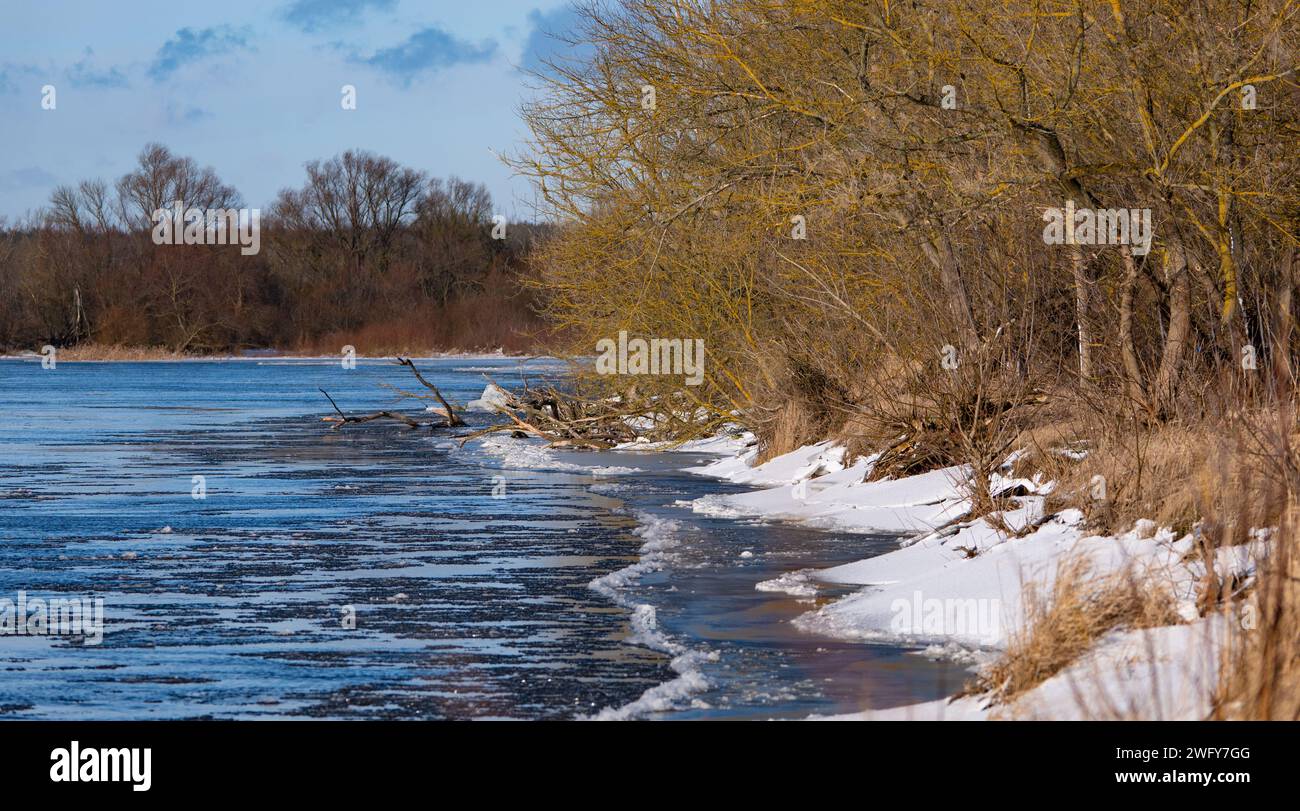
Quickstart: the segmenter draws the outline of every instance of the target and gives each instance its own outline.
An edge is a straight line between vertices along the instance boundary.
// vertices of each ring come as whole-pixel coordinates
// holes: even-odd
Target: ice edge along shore
[[[992,484],[995,493],[1015,493],[1015,508],[1002,513],[1004,528],[995,528],[984,518],[964,520],[970,506],[962,490],[970,471],[958,466],[904,478],[866,482],[875,458],[845,459],[845,449],[829,441],[807,446],[757,465],[752,435],[694,441],[676,450],[720,454],[718,460],[688,472],[757,488],[742,494],[705,496],[686,503],[695,512],[709,515],[795,521],[835,531],[907,533],[898,550],[833,568],[790,573],[757,586],[810,599],[822,584],[860,586],[858,590],[795,619],[803,630],[844,639],[921,642],[944,654],[989,660],[1026,628],[1026,605],[1031,593],[1049,594],[1061,564],[1085,558],[1095,578],[1122,572],[1172,588],[1183,624],[1109,634],[1087,654],[1011,703],[992,707],[983,696],[966,697],[838,717],[869,719],[1197,719],[1209,714],[1223,647],[1231,631],[1224,615],[1200,616],[1196,606],[1197,583],[1204,575],[1204,564],[1190,555],[1195,540],[1141,520],[1127,534],[1096,536],[1083,530],[1083,516],[1075,509],[1048,516],[1042,511],[1052,483],[997,475]],[[899,606],[931,600],[994,607],[997,621],[979,628],[944,628],[936,635],[927,623],[899,629]],[[1222,550],[1215,564],[1220,576],[1252,577],[1265,540],[1262,535],[1254,544]],[[647,443],[631,443],[621,450],[650,450]],[[1017,538],[1006,527],[1026,533]]]

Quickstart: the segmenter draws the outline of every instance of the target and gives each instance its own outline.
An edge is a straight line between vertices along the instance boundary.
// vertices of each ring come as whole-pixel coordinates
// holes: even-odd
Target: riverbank
[[[679,450],[715,454],[715,461],[685,470],[734,486],[677,504],[696,515],[748,523],[790,523],[838,533],[898,536],[896,548],[868,552],[836,566],[787,569],[754,585],[758,591],[787,594],[810,605],[788,622],[814,638],[912,646],[977,667],[977,675],[953,699],[856,714],[862,718],[1196,719],[1214,713],[1229,646],[1252,626],[1251,604],[1243,599],[1267,550],[1268,532],[1252,532],[1244,543],[1208,545],[1201,536],[1203,523],[1182,534],[1144,518],[1118,532],[1101,532],[1082,510],[1050,499],[1057,485],[1044,474],[1016,475],[1022,452],[1010,453],[988,476],[987,487],[973,487],[971,468],[959,464],[909,476],[873,478],[879,455],[853,455],[844,445],[826,440],[762,461],[756,436],[740,433],[687,442]],[[641,440],[618,446],[622,452],[671,450],[669,445]],[[986,494],[995,508],[980,510],[977,494]]]
[[[595,477],[590,490],[610,499],[612,508],[634,521],[632,563],[589,582],[588,588],[629,613],[629,642],[669,657],[670,677],[625,705],[604,707],[583,717],[602,720],[642,719],[803,719],[812,715],[904,706],[949,696],[970,678],[967,662],[931,654],[913,640],[884,641],[871,646],[803,631],[794,620],[830,596],[811,597],[759,587],[791,571],[836,566],[898,547],[896,533],[840,533],[778,521],[750,521],[696,513],[689,506],[698,498],[745,493],[744,487],[698,476],[686,471],[733,455],[742,445],[727,436],[685,443],[674,448],[642,442],[623,450],[597,451],[547,447],[537,440],[494,435],[466,446],[497,458],[508,479],[520,472],[554,471]]]
[[[270,359],[283,360],[340,360],[344,354],[317,354],[289,350],[267,349],[249,349],[237,354],[176,352],[165,348],[92,344],[83,344],[57,349],[56,362],[129,362],[182,361],[254,361]],[[425,349],[401,355],[418,359],[450,358],[455,359],[520,358],[535,357],[529,353],[508,351],[501,348],[493,350],[434,350]],[[44,355],[34,351],[0,353],[0,360],[25,360],[40,361]],[[356,359],[381,360],[395,358],[395,354],[369,354],[358,352],[353,355]]]
[[[1128,532],[1111,535],[1090,533],[1079,510],[1044,511],[1052,483],[1011,476],[1012,457],[992,479],[991,490],[1006,501],[1007,509],[971,519],[967,468],[952,467],[905,478],[867,481],[875,461],[871,456],[847,459],[844,447],[826,441],[754,465],[758,447],[747,437],[705,444],[721,458],[689,472],[753,488],[744,493],[705,495],[688,503],[694,513],[731,519],[790,522],[850,533],[903,532],[907,538],[894,550],[830,568],[789,571],[756,587],[824,603],[797,616],[792,624],[810,634],[865,643],[924,643],[932,653],[976,664],[987,674],[1030,663],[1043,671],[1012,695],[999,694],[999,684],[982,683],[983,693],[842,717],[869,719],[1194,719],[1207,717],[1213,708],[1226,646],[1250,619],[1243,609],[1206,610],[1205,582],[1251,583],[1268,535],[1258,532],[1250,544],[1219,549],[1211,572],[1195,551],[1195,533],[1181,535],[1141,520]],[[1148,627],[1130,628],[1119,620],[1074,650],[1036,651],[1071,599],[1079,600],[1081,611],[1096,611],[1094,585],[1122,582],[1141,593],[1169,595],[1168,611]],[[823,597],[847,587],[854,589],[848,596]]]
[[[320,387],[351,409],[390,408],[395,369],[373,360],[346,372],[332,359],[251,358],[255,363],[86,364],[56,375],[26,361],[0,364],[11,411],[25,416],[5,438],[13,481],[5,546],[14,561],[0,592],[103,593],[107,605],[105,645],[76,651],[103,717],[202,710],[223,717],[341,717],[359,713],[357,695],[392,717],[783,717],[940,718],[1203,717],[1214,699],[1221,653],[1234,628],[1214,605],[1204,606],[1206,570],[1192,551],[1196,540],[1142,521],[1124,534],[1094,534],[1077,510],[1050,508],[1051,483],[1013,475],[1006,463],[991,482],[1000,509],[972,518],[964,467],[867,482],[876,462],[833,443],[814,444],[760,463],[753,435],[717,436],[676,447],[637,441],[612,452],[552,448],[499,433],[464,446],[453,436],[377,426],[324,433],[312,415],[327,412]],[[1135,626],[1123,615],[1099,632],[1060,642],[1070,618],[1059,605],[1092,611],[1092,594],[1080,599],[1071,563],[1086,559],[1090,582],[1122,574],[1141,592],[1170,593],[1171,610]],[[56,647],[26,669],[4,699],[23,717],[54,717],[66,672],[48,665],[69,652]],[[426,371],[456,404],[482,393],[484,375],[516,388],[526,371],[510,361],[459,362],[432,361]],[[1258,544],[1223,547],[1212,565],[1213,579],[1246,588],[1253,576]],[[171,687],[180,655],[256,687],[233,696],[217,681]],[[952,702],[972,664],[1005,680]],[[447,678],[468,692],[478,678],[495,689],[487,703],[444,694]],[[433,656],[444,667],[410,690],[408,669]],[[537,650],[567,675],[539,684],[533,678]],[[339,606],[358,606],[362,634],[337,626]],[[469,430],[485,428],[495,416],[471,410]],[[101,665],[136,662],[124,681]],[[295,674],[304,666],[316,673],[309,691]],[[151,595],[149,613],[133,612],[140,595]],[[1032,679],[1008,670],[1008,662],[1036,670]],[[502,583],[541,602],[522,604]]]

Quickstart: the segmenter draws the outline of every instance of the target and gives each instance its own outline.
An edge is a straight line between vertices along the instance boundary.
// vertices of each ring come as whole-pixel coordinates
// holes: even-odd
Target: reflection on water
[[[393,406],[381,382],[405,386],[404,370],[376,361],[346,372],[336,363],[284,362],[61,364],[51,372],[32,362],[0,361],[0,404],[11,426],[0,438],[0,595],[91,595],[105,599],[106,633],[101,646],[86,646],[68,638],[0,636],[0,716],[44,718],[303,717],[575,717],[626,704],[674,676],[668,656],[631,640],[629,602],[654,604],[663,631],[687,647],[717,653],[704,669],[710,686],[661,716],[793,716],[902,703],[949,693],[961,679],[956,669],[890,648],[830,642],[798,634],[786,621],[808,607],[781,595],[754,591],[754,583],[789,570],[862,557],[864,540],[802,530],[699,518],[667,505],[717,486],[673,471],[690,460],[679,457],[569,454],[570,469],[507,469],[473,443],[462,449],[446,435],[381,423],[333,431],[317,420],[330,409],[316,388],[325,388],[346,409],[360,411]],[[672,517],[681,523],[669,565],[628,585],[628,600],[613,601],[587,584],[638,561],[637,513]],[[450,398],[463,403],[480,393],[484,371],[507,387],[518,382],[515,360],[441,360],[422,364]],[[594,465],[635,466],[643,473],[600,478],[581,471]],[[495,476],[505,476],[505,498],[492,498]],[[201,475],[207,497],[191,497]]]

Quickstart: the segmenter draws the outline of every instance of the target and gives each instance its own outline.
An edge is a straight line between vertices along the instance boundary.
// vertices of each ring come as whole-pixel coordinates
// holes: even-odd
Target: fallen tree
[[[397,364],[407,367],[421,384],[433,394],[429,395],[403,391],[392,386],[386,386],[399,394],[399,398],[436,399],[442,408],[429,410],[443,417],[445,422],[441,424],[432,421],[423,423],[412,417],[393,410],[384,410],[362,415],[350,415],[344,412],[324,389],[317,389],[329,400],[337,415],[327,415],[321,419],[325,422],[331,422],[335,431],[346,424],[363,423],[383,419],[389,419],[403,423],[412,429],[427,427],[431,430],[440,427],[460,427],[465,425],[464,421],[456,412],[437,387],[425,379],[411,359],[398,356],[395,360]]]
[[[462,436],[462,442],[504,431],[519,437],[532,436],[546,441],[549,446],[601,450],[641,439],[675,441],[716,432],[728,421],[729,416],[705,409],[682,394],[668,398],[641,395],[634,386],[621,394],[588,397],[550,385],[531,387],[525,379],[520,392],[512,392],[486,379],[504,395],[491,407],[510,421],[495,424]],[[443,421],[422,421],[413,416],[389,409],[356,415],[346,413],[324,389],[320,389],[336,413],[323,417],[322,421],[333,423],[334,428],[385,419],[400,422],[412,429],[425,428],[429,429],[466,427],[466,423],[437,387],[425,378],[411,359],[398,356],[394,362],[407,368],[428,393],[414,392],[383,383],[401,399],[434,400],[440,405],[425,410],[443,417]]]
[[[507,391],[505,401],[494,405],[495,410],[509,418],[510,422],[494,425],[468,435],[462,442],[502,431],[510,431],[517,435],[531,435],[547,441],[550,446],[595,449],[608,449],[637,438],[638,434],[628,421],[645,410],[620,408],[614,400],[585,400],[552,387],[533,389],[525,384],[521,395]]]

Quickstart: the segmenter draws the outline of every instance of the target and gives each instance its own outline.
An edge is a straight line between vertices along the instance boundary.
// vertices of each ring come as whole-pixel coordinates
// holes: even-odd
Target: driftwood
[[[323,417],[322,421],[334,423],[335,430],[346,424],[368,422],[381,419],[389,419],[401,422],[412,429],[427,427],[431,429],[439,427],[456,427],[465,425],[463,420],[446,400],[436,386],[426,380],[410,359],[399,356],[396,360],[398,364],[408,367],[419,382],[433,393],[433,397],[441,404],[441,411],[434,410],[447,420],[442,426],[434,422],[423,423],[412,417],[393,410],[385,410],[363,415],[347,415],[324,389],[318,389],[329,401],[337,414]],[[415,394],[386,386],[404,396],[419,399],[426,399],[428,395]]]
[[[505,431],[516,435],[533,436],[545,440],[552,447],[581,448],[603,450],[644,437],[670,439],[682,423],[681,417],[671,417],[663,413],[662,402],[657,403],[638,396],[633,388],[622,396],[597,399],[586,399],[554,387],[530,388],[525,380],[522,393],[507,392],[507,400],[495,408],[511,422],[491,426],[466,436],[462,443],[488,434]],[[649,428],[634,428],[634,423],[648,418],[655,424]]]
[[[493,426],[466,437],[466,440],[498,431],[505,430],[535,436],[545,440],[553,447],[573,447],[593,449],[610,449],[617,443],[602,438],[576,436],[572,423],[567,425],[553,417],[548,417],[538,411],[533,411],[532,422],[524,420],[508,407],[497,406],[497,410],[509,418],[513,424]],[[538,427],[534,422],[543,422],[548,428]]]
[[[323,416],[322,421],[334,423],[334,430],[339,429],[342,425],[352,423],[363,423],[381,419],[390,419],[402,422],[412,429],[421,428],[422,424],[418,421],[406,415],[394,411],[386,410],[364,415],[348,415],[341,410],[330,395],[323,389],[318,389],[330,402],[339,416]]]
[[[605,450],[640,438],[670,440],[713,432],[725,423],[727,416],[715,412],[706,421],[692,417],[700,406],[682,395],[660,399],[640,396],[634,386],[619,396],[588,399],[549,385],[539,388],[530,387],[526,379],[521,392],[509,392],[487,377],[488,382],[507,395],[494,409],[509,420],[461,436],[462,442],[499,432],[507,432],[516,437],[536,436],[554,447]],[[347,415],[326,391],[320,389],[337,413],[323,418],[337,429],[346,424],[386,419],[402,422],[410,428],[449,428],[466,426],[464,421],[436,387],[423,376],[411,359],[399,356],[395,362],[408,368],[417,380],[430,394],[409,392],[384,383],[401,398],[436,400],[442,407],[426,409],[445,417],[445,423],[425,422],[397,411],[385,410],[363,415]]]
[[[438,388],[426,380],[415,366],[411,359],[398,356],[396,360],[398,364],[408,367],[412,373],[420,383],[433,393],[434,398],[441,404],[448,427],[456,427],[465,425],[464,421],[459,417],[441,394]]]

